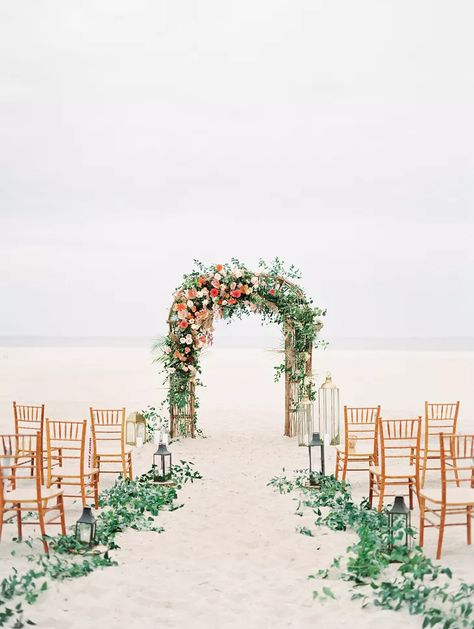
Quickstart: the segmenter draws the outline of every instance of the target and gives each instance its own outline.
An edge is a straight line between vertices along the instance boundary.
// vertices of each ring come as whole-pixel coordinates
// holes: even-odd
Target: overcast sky
[[[172,291],[195,257],[212,264],[236,256],[249,264],[276,255],[302,268],[302,284],[317,304],[328,308],[327,335],[338,337],[473,336],[474,308],[474,115],[474,9],[471,0],[323,0],[95,0],[91,2],[0,0],[0,335],[154,335],[163,331]],[[256,328],[237,326],[238,333]]]

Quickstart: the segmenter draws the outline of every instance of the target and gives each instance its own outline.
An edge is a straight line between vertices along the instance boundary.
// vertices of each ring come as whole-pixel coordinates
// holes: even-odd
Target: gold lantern
[[[307,446],[311,442],[313,431],[313,403],[306,394],[299,402],[297,412],[297,427],[298,445],[303,446]]]
[[[333,383],[331,373],[328,372],[325,381],[319,389],[318,401],[319,417],[319,426],[320,432],[323,437],[325,442],[331,445],[336,445],[340,444],[340,413],[339,388]]]
[[[137,446],[141,447],[146,441],[146,418],[140,413],[134,412],[129,414],[126,421],[126,443],[129,445]]]

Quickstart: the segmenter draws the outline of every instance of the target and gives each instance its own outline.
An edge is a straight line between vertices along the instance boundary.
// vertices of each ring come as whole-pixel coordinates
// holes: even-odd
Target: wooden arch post
[[[297,413],[300,397],[300,390],[298,382],[295,378],[296,366],[295,333],[291,321],[287,320],[284,325],[285,370],[285,413],[284,436],[293,437],[297,434]],[[307,350],[307,355],[305,367],[305,373],[308,378],[312,378],[312,343]]]

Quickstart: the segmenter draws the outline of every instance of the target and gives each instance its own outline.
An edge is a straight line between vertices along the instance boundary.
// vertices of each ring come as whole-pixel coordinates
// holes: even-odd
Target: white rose
[[[222,276],[218,273],[215,273],[214,278],[215,279],[218,281],[220,281]]]
[[[197,291],[196,296],[199,298],[201,298],[203,294],[204,293],[200,290],[201,291]]]
[[[226,305],[227,304],[227,300],[223,300],[222,303],[222,305]]]
[[[186,305],[191,309],[194,305],[194,304],[192,300],[188,300]]]
[[[192,324],[191,327],[194,330],[198,330],[199,328],[200,327],[196,324]]]
[[[172,367],[168,369],[169,373],[173,373],[177,370],[173,367]]]
[[[203,306],[207,306],[209,302],[210,301],[206,299],[204,300],[203,301]]]
[[[167,346],[165,346],[163,350],[164,353],[169,354],[171,352],[171,348]]]
[[[253,292],[253,288],[251,287],[250,286],[247,290],[247,294],[248,292],[249,294]]]
[[[186,343],[186,339],[185,337],[181,337],[180,339],[180,343],[184,344]]]
[[[242,271],[239,269],[234,269],[233,271],[233,275],[237,278],[243,277],[242,276]]]
[[[254,284],[258,284],[258,277],[254,276],[251,279],[251,283]]]

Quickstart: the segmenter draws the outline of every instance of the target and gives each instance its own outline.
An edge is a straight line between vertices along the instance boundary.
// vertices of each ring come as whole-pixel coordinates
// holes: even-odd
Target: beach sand
[[[307,466],[307,450],[298,447],[294,439],[283,438],[283,383],[274,384],[272,367],[279,361],[278,353],[252,348],[209,349],[203,361],[203,378],[207,386],[200,391],[199,424],[207,438],[180,440],[172,445],[173,458],[192,460],[205,479],[185,487],[179,494],[180,510],[161,513],[158,519],[165,528],[164,534],[127,532],[118,539],[121,549],[115,555],[120,565],[68,583],[55,584],[26,612],[41,628],[126,627],[132,629],[162,627],[224,628],[343,627],[421,627],[420,618],[371,608],[363,609],[350,599],[347,584],[333,579],[326,582],[338,598],[323,605],[312,601],[312,591],[323,585],[306,577],[329,565],[333,557],[344,553],[354,534],[318,529],[314,538],[296,533],[296,526],[311,526],[311,516],[297,517],[295,495],[280,495],[266,484],[275,474]],[[76,419],[86,417],[88,406],[126,406],[128,412],[158,403],[165,395],[147,348],[8,348],[0,349],[0,427],[2,431],[12,430],[11,401],[47,403],[47,417]],[[381,403],[384,416],[415,416],[423,413],[423,402],[461,400],[460,430],[474,430],[474,396],[471,385],[474,363],[473,352],[435,352],[327,351],[316,353],[315,370],[322,377],[329,368],[341,390],[341,402],[356,405]],[[464,530],[447,529],[443,559],[460,577],[473,582],[473,548],[466,547]],[[13,566],[24,567],[27,562],[11,556],[13,527],[0,545],[0,577]],[[150,465],[153,449],[150,443],[135,453],[135,472],[145,471]],[[367,494],[367,474],[353,474],[350,478],[357,498]],[[427,532],[426,553],[434,557],[436,531]],[[70,504],[67,512],[69,525],[77,518],[78,507]],[[328,466],[332,472],[334,456],[330,452]]]

